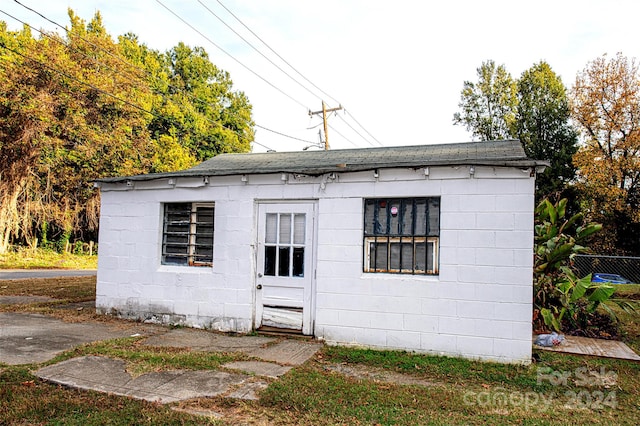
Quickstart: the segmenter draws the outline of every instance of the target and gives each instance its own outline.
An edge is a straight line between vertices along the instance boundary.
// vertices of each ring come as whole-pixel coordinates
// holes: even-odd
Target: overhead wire
[[[106,53],[115,59],[128,66],[136,69],[141,72],[146,73],[146,71],[136,66],[125,60],[121,57],[101,47],[81,36],[78,36],[79,38],[93,47],[102,51]],[[41,13],[30,7],[25,5],[18,0],[14,0],[15,3],[46,20],[50,23],[64,30],[69,35],[69,30],[64,26],[52,20]],[[10,16],[12,16],[4,12],[2,12]],[[19,21],[18,19],[14,18],[15,19]]]
[[[337,113],[338,116],[346,125],[366,142],[370,145],[373,146],[373,144],[349,123],[344,119],[342,115],[338,114]]]
[[[0,47],[3,48],[28,60],[36,63],[67,78],[91,88],[99,92],[115,99],[134,108],[158,118],[161,118],[151,111],[132,102],[113,94],[90,83],[81,80],[55,67],[49,65],[28,55],[26,55],[6,45],[4,41],[0,40]]]
[[[340,102],[319,87],[299,71],[246,24],[220,0],[216,0],[219,5],[225,10],[238,22],[264,45],[268,49],[290,68],[320,92],[336,103],[341,104]],[[256,47],[239,34],[218,16],[212,12],[209,8],[202,3],[202,0],[198,0],[206,9],[250,46],[273,64],[273,62],[260,52],[258,51]],[[350,112],[349,115],[359,127],[371,137],[378,145],[383,146],[383,144],[370,133]],[[366,142],[371,146],[375,145],[343,119],[344,122]],[[289,74],[285,72],[285,74],[291,78]],[[296,83],[300,84],[295,78]],[[280,70],[282,68],[275,66]],[[305,87],[308,92],[310,90]]]
[[[232,55],[215,43],[208,37],[168,7],[159,0],[156,0],[160,5],[209,42],[243,67],[281,93],[285,96],[299,105],[306,108],[306,106],[264,78],[241,62]],[[224,5],[221,1],[217,0],[219,4],[279,58],[286,64],[315,88],[335,101],[335,99],[322,90],[291,65]],[[241,36],[219,17],[199,0],[198,0],[204,7],[232,31],[286,75],[304,88],[316,97],[318,96],[304,86],[275,64],[264,55],[254,46],[243,37]],[[95,48],[103,51],[129,67],[149,76],[149,72],[125,60],[121,57],[110,52],[82,37],[83,36],[77,36]],[[14,2],[67,32],[69,32],[65,27],[30,7],[25,5],[18,0],[14,0]],[[276,134],[295,140],[307,143],[312,143],[310,141],[285,134],[254,123],[255,126]],[[382,144],[347,111],[345,111],[359,126],[381,146]],[[361,137],[364,141],[373,146],[373,144],[341,117],[342,121]],[[208,120],[230,131],[235,131],[219,123],[214,120]],[[190,94],[183,92],[196,101],[208,103]],[[35,29],[35,28],[29,25],[7,13],[3,12],[14,19]],[[120,72],[102,63],[102,65],[116,72]],[[350,143],[355,145],[352,141],[345,138]],[[135,74],[136,79],[141,76]],[[345,137],[337,131],[336,131],[340,136]],[[263,146],[261,143],[256,144]]]
[[[348,110],[345,110],[345,113],[349,115],[360,127],[361,128],[372,138],[381,146],[384,146],[384,144],[377,139],[361,124],[359,122]]]
[[[352,145],[357,148],[359,146],[356,144],[341,133],[332,126],[328,124],[328,127],[334,132],[340,136]],[[325,138],[326,140],[326,136],[325,134]]]
[[[44,32],[39,30],[27,23],[4,11],[0,10],[4,14],[27,26],[45,36],[53,40],[64,44],[69,48],[75,50],[86,57],[118,74],[122,75],[122,72],[96,60],[95,58],[89,56],[70,46],[62,41],[52,37]],[[108,54],[122,63],[144,74],[148,77],[152,75],[146,70],[125,60],[118,55],[116,55],[100,46],[81,36],[79,38],[93,47]],[[41,13],[17,0],[13,1],[31,12],[36,14],[50,23],[60,28],[69,33],[68,29],[59,23],[54,21]],[[170,84],[167,86],[185,94],[193,100],[210,106],[214,105],[196,97],[196,96]],[[230,131],[235,131],[212,119],[207,119]],[[268,129],[268,130],[292,139],[298,139],[298,138]],[[137,79],[141,75],[134,74]],[[252,141],[259,145],[266,147],[262,144]],[[306,143],[307,141],[299,139]]]
[[[6,45],[4,41],[0,40],[0,47],[5,49],[30,61],[38,64],[69,79],[88,87],[96,91],[150,115],[157,118],[163,118],[152,111],[126,99],[124,99],[106,90],[100,88],[92,84],[82,80],[46,63],[18,51]],[[235,131],[214,120],[204,117],[209,122],[215,125],[235,133]],[[271,148],[265,145],[255,141],[251,141],[270,150],[273,150]]]
[[[274,89],[294,102],[304,108],[309,109],[305,105],[285,92],[281,89],[259,74],[250,68],[232,55],[220,46],[214,42],[207,36],[188,22],[175,12],[159,0],[155,1],[186,25],[205,39],[222,52],[228,56],[245,69],[266,83]]]
[[[328,98],[338,104],[340,104],[340,102],[319,87],[310,80],[286,60],[257,34],[228,8],[219,0],[216,0],[228,13],[255,37],[282,61],[305,80]]]
[[[321,100],[322,98],[315,93],[307,87],[301,83],[292,76],[255,47],[252,43],[245,38],[228,24],[219,16],[212,10],[200,0],[197,0],[209,13],[220,21],[224,25],[241,39],[248,45],[256,52],[280,71],[301,87],[307,91],[307,92]]]

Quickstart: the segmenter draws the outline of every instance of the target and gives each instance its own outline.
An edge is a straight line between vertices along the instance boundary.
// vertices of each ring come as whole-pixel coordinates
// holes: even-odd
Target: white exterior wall
[[[134,182],[134,190],[118,190],[126,186],[103,184],[100,231],[97,306],[101,312],[113,311],[123,316],[228,331],[249,332],[253,325],[255,282],[256,207],[259,200],[317,200],[316,276],[314,301],[315,335],[329,343],[400,349],[494,361],[528,363],[531,356],[534,178],[519,169],[477,167],[472,177],[468,167],[431,167],[427,177],[424,170],[380,170],[377,180],[371,172],[337,174],[337,179],[287,176],[287,181],[280,175],[249,175],[246,183],[238,176],[209,179],[209,184],[202,184],[202,178],[179,178],[174,188],[164,181]],[[441,196],[439,276],[363,273],[363,198],[417,196]],[[163,202],[215,201],[214,267],[206,268],[160,265]]]

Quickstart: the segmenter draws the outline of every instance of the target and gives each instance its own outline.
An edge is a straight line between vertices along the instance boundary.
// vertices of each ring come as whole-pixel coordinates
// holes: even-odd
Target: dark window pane
[[[439,236],[439,230],[440,208],[440,199],[436,198],[429,199],[428,222],[428,236]]]
[[[390,200],[388,209],[389,219],[389,235],[397,235],[401,234],[401,227],[402,223],[400,219],[401,217],[401,210],[402,206],[400,200]]]
[[[289,268],[290,264],[290,247],[279,247],[278,252],[279,257],[278,264],[278,276],[290,276]]]
[[[414,236],[427,236],[427,203],[426,199],[417,199],[415,202],[415,221]]]
[[[374,235],[376,227],[375,214],[377,204],[376,200],[366,200],[364,208],[364,229],[365,235]]]
[[[423,272],[426,271],[425,264],[426,266],[426,258],[427,254],[426,249],[426,242],[419,242],[421,243],[416,243],[415,248],[415,270]]]
[[[413,244],[409,242],[401,244],[401,266],[403,271],[412,272],[414,268],[413,259]]]
[[[377,271],[385,271],[389,269],[389,258],[387,242],[375,243],[376,251],[376,262],[375,267]]]
[[[387,200],[378,200],[377,211],[376,209],[375,230],[375,235],[388,235],[387,210],[388,204]]]
[[[297,247],[293,249],[293,276],[300,277],[304,276],[304,247]]]
[[[389,267],[390,270],[400,270],[400,261],[401,247],[400,243],[394,242],[390,244]]]
[[[399,213],[400,217],[399,221],[401,229],[399,234],[407,236],[413,235],[413,204],[412,200],[403,200],[401,204],[401,208]]]
[[[164,263],[169,264],[182,265],[186,265],[187,263],[187,257],[180,257],[170,256],[168,255],[164,257]]]
[[[264,276],[275,276],[276,266],[276,246],[265,246],[264,267]]]

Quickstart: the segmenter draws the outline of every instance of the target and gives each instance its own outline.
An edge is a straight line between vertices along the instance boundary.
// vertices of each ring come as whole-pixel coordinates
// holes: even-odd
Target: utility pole
[[[334,108],[327,108],[327,107],[324,101],[322,101],[322,110],[313,112],[309,109],[309,116],[317,115],[318,114],[322,114],[324,130],[325,139],[324,148],[325,150],[329,150],[328,129],[327,112],[331,112],[335,111],[342,110],[342,106]]]

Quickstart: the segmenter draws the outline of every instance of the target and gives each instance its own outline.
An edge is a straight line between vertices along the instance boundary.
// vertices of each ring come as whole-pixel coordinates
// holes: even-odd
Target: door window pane
[[[278,264],[278,276],[286,277],[290,276],[290,247],[279,247],[278,252],[279,257]]]
[[[305,242],[305,214],[294,214],[294,244],[299,244],[303,245]]]
[[[293,276],[298,277],[304,277],[304,247],[295,247],[293,250]]]
[[[279,244],[291,244],[291,214],[280,214],[280,232],[279,230],[280,237]]]
[[[264,275],[269,276],[275,276],[276,266],[276,246],[265,246],[264,267]]]
[[[277,228],[277,214],[270,213],[266,215],[265,232],[265,243],[270,244],[276,244]]]

